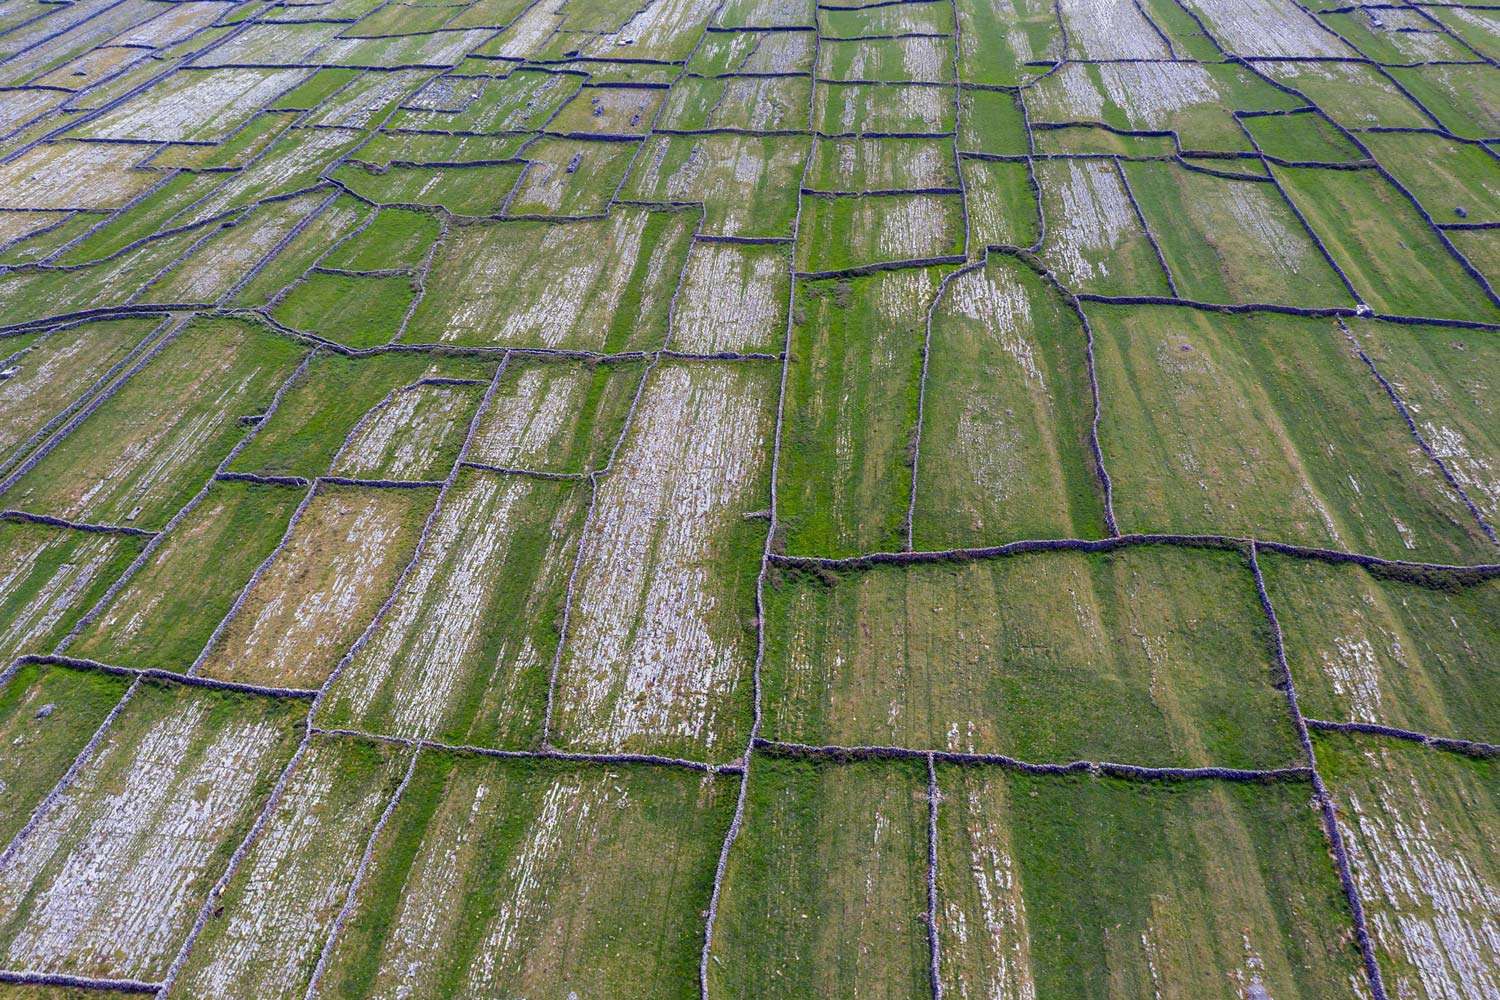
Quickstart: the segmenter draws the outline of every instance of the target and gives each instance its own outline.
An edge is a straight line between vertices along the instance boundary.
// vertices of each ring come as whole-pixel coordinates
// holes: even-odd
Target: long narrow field
[[[1500,1000],[1500,6],[1480,0],[0,0],[0,1000],[1265,1000]]]

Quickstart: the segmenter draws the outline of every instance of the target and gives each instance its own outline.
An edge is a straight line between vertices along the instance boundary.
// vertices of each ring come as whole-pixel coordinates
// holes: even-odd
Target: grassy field
[[[789,551],[833,555],[899,547],[910,478],[907,451],[915,421],[927,302],[935,295],[944,272],[937,268],[877,273],[867,277],[799,284],[793,311],[792,354],[783,416],[785,441],[779,473],[779,516],[784,534],[777,542]]]
[[[1114,482],[1115,512],[1124,531],[1220,532],[1315,545],[1332,545],[1389,557],[1464,562],[1492,549],[1465,508],[1418,447],[1390,400],[1331,320],[1261,316],[1221,316],[1173,307],[1090,307],[1104,407],[1100,442]]]
[[[1385,981],[1401,995],[1424,999],[1460,995],[1482,996],[1497,987],[1496,969],[1490,936],[1492,904],[1500,874],[1500,856],[1492,835],[1500,805],[1495,760],[1475,760],[1387,740],[1320,734],[1315,743],[1319,764],[1340,811],[1340,824]]]
[[[697,994],[696,967],[701,934],[697,915],[707,903],[717,847],[733,804],[732,783],[669,769],[619,769],[526,762],[505,762],[430,753],[423,756],[406,794],[375,844],[374,861],[315,996],[380,996],[395,993],[492,995],[500,989],[526,994],[688,998]]]
[[[1095,777],[1035,777],[990,770],[949,767],[939,770],[938,892],[943,985],[953,996],[1200,997],[1323,997],[1347,994],[1360,977],[1359,954],[1347,931],[1348,912],[1305,784],[1256,785],[1135,783]]]
[[[49,653],[144,547],[144,540],[137,536],[80,533],[43,525],[0,521],[0,659],[7,663],[21,653]]]
[[[1102,503],[1086,441],[1092,410],[1087,381],[1084,332],[1076,316],[1037,275],[1012,258],[997,255],[952,280],[934,312],[913,528],[915,548],[932,549],[994,544],[1020,538],[1097,536],[1103,533]]]
[[[709,962],[709,988],[714,996],[801,998],[855,996],[894,1000],[928,996],[925,916],[926,780],[912,764],[861,763],[835,767],[807,761],[758,758],[752,769],[744,822],[729,858]]]
[[[304,710],[298,705],[147,683],[143,684],[64,796],[55,799],[0,873],[0,944],[6,966],[106,977],[144,978],[163,974],[212,883],[218,877],[293,750],[293,726]]]
[[[557,627],[587,494],[585,486],[476,472],[464,474],[446,499],[419,560],[368,643],[331,688],[320,718],[325,724],[461,744],[528,748],[539,739],[548,679],[557,641]]]
[[[1335,721],[1364,722],[1491,742],[1500,740],[1496,719],[1496,651],[1500,646],[1497,612],[1500,608],[1500,587],[1493,581],[1463,586],[1424,585],[1395,578],[1387,579],[1355,566],[1330,566],[1268,555],[1262,561],[1268,588],[1283,629],[1288,660],[1305,714]]]
[[[1109,760],[1154,766],[1280,767],[1295,764],[1296,748],[1247,564],[1237,553],[1151,547],[1100,556],[1066,553],[1031,554],[960,565],[876,569],[824,579],[790,572],[767,592],[767,649],[764,679],[765,735],[806,743],[898,745],[1007,755],[1034,761]]]
[[[185,671],[193,662],[259,563],[273,551],[303,495],[300,490],[240,483],[217,483],[166,539],[69,647],[71,655],[132,667]]]

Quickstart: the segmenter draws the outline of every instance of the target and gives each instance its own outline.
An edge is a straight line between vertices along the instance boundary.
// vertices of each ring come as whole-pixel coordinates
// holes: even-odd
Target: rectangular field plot
[[[823,578],[792,572],[768,593],[764,736],[785,741],[844,745],[894,745],[1007,755],[1042,762],[1100,759],[1152,766],[1281,767],[1295,763],[1295,744],[1245,559],[1235,552],[1144,547],[1102,556],[1050,551],[948,566],[873,569]]]
[[[749,679],[755,656],[753,617],[756,556],[765,542],[764,524],[745,515],[766,509],[778,368],[764,363],[725,363],[711,367],[673,365],[658,369],[648,382],[613,471],[600,482],[573,585],[571,612],[554,696],[557,742],[574,750],[643,751],[726,760],[739,754],[749,722]]]
[[[295,767],[281,799],[209,918],[169,996],[210,998],[248,992],[259,998],[302,999],[328,934],[354,880],[367,840],[397,787],[411,755],[395,746],[342,738],[314,737]]]
[[[446,497],[419,558],[369,640],[335,681],[319,717],[324,724],[408,737],[432,738],[459,745],[529,747],[539,741],[549,675],[556,649],[558,624],[588,493],[581,484],[545,481],[524,476],[465,473]]]
[[[22,347],[13,341],[0,341],[0,369],[6,370],[0,415],[0,470],[9,470],[23,457],[26,444],[56,425],[114,372],[160,327],[160,320],[145,318],[109,320],[56,331]]]
[[[1312,998],[1366,995],[1351,919],[1305,782],[1247,785],[1203,781],[1170,785],[1085,776],[1030,776],[989,768],[940,767],[938,830],[938,926],[944,994],[960,998],[1086,996],[1095,997]]]
[[[1384,392],[1333,322],[1271,315],[1222,316],[1176,307],[1090,307],[1103,407],[1100,442],[1113,480],[1115,512],[1122,530],[1229,534],[1359,551],[1392,558],[1464,563],[1494,552],[1470,514],[1418,446]]]
[[[193,688],[143,683],[64,795],[54,800],[19,844],[0,877],[0,947],[5,967],[114,978],[155,979],[164,974],[214,880],[218,878],[291,754],[304,708],[297,703],[207,692]]]
[[[1220,303],[1252,302],[1289,304],[1307,308],[1354,305],[1351,296],[1275,186],[1267,182],[1228,180],[1158,161],[1126,164],[1125,173],[1149,227],[1156,236],[1179,295],[1189,299]]]
[[[803,1000],[838,996],[906,1000],[929,996],[926,928],[927,776],[912,762],[837,765],[757,755],[752,767],[743,823],[729,856],[708,965],[710,996],[727,998],[774,997]]]
[[[1418,133],[1371,133],[1360,137],[1380,162],[1410,190],[1427,211],[1440,223],[1473,222],[1500,222],[1500,165],[1482,145],[1456,142],[1437,135]]]
[[[200,503],[168,533],[142,566],[69,646],[69,654],[124,666],[184,671],[192,664],[256,568],[275,547],[304,494],[302,490],[231,482],[214,484]]]
[[[1500,854],[1493,832],[1500,819],[1500,774],[1493,759],[1472,759],[1393,740],[1319,733],[1314,743],[1320,767],[1339,811],[1339,823],[1387,989],[1395,996],[1432,1000],[1453,997],[1485,997],[1500,990],[1500,950],[1494,938],[1496,900],[1500,893]]]
[[[590,996],[630,998],[696,998],[697,962],[717,854],[734,805],[736,783],[680,769],[562,765],[427,753],[375,846],[373,863],[314,997],[453,996]]]
[[[29,664],[20,666],[0,688],[0,790],[0,840],[8,844],[83,749],[129,686],[129,678],[93,671],[73,670],[62,666]]]
[[[382,205],[435,207],[460,217],[485,217],[499,214],[510,191],[522,174],[521,163],[485,164],[466,164],[454,166],[390,165],[377,169],[360,164],[346,163],[337,167],[332,174],[340,183],[365,200]]]
[[[227,320],[198,320],[187,327],[0,497],[5,505],[76,520],[129,524],[146,528],[159,527],[199,490],[244,431],[238,418],[263,412],[279,386],[291,375],[305,350],[293,342],[246,323]]]
[[[1355,565],[1336,566],[1263,554],[1261,560],[1267,586],[1284,633],[1287,658],[1305,715],[1341,722],[1372,723],[1433,734],[1500,743],[1500,684],[1500,582],[1407,581],[1379,576]]]
[[[768,77],[701,78],[688,76],[674,85],[658,122],[660,128],[678,131],[691,131],[711,129],[741,130],[751,132],[805,130],[808,126],[810,83],[804,78]]]
[[[793,315],[794,325],[784,413],[784,438],[779,475],[779,517],[784,535],[780,541],[790,553],[832,556],[899,547],[910,482],[908,451],[915,423],[925,317],[938,292],[943,272],[931,268],[882,272],[863,278],[801,284]]]
[[[102,595],[144,547],[144,538],[130,536],[87,532],[30,523],[0,522],[0,663],[7,664],[20,653],[50,653],[67,632]]]
[[[1092,413],[1086,366],[1086,336],[1077,318],[1038,276],[1011,258],[997,256],[949,281],[933,312],[916,500],[913,516],[913,547],[919,550],[988,545],[1024,538],[1100,536],[1104,533],[1102,491],[1094,477],[1087,439]]]
[[[825,39],[820,42],[817,75],[822,79],[843,82],[871,81],[889,83],[945,83],[954,81],[954,46],[951,38],[920,36],[853,40]]]
[[[581,475],[603,469],[619,437],[645,368],[637,362],[593,366],[568,362],[511,360],[502,376],[490,405],[477,426],[466,460],[478,464],[554,474]]]
[[[317,688],[331,672],[380,607],[412,553],[423,524],[435,501],[437,489],[383,489],[318,485],[315,495],[288,529],[279,551],[244,593],[242,601],[202,660],[203,675],[246,683],[298,688]]]
[[[984,248],[1003,246],[1031,248],[1039,239],[1040,209],[1033,189],[1027,164],[1020,162],[994,162],[966,158],[962,165],[965,187],[971,251],[971,256],[977,257]]]
[[[1272,167],[1272,171],[1355,286],[1375,310],[1384,313],[1497,321],[1500,308],[1487,300],[1479,284],[1466,274],[1408,200],[1396,188],[1374,172]]]
[[[659,346],[665,335],[671,298],[686,255],[697,213],[648,211],[621,207],[605,220],[569,223],[515,222],[457,227],[448,234],[435,255],[427,289],[403,338],[406,342],[604,350],[611,351]]]
[[[896,84],[820,83],[813,94],[813,129],[825,135],[850,137],[910,134],[927,135],[951,133],[955,127],[955,109],[954,90],[948,87]]]
[[[703,203],[704,211],[701,233],[721,236],[790,237],[798,202],[797,189],[810,141],[804,137],[762,137],[726,134],[657,136],[648,141],[620,196],[627,199]]]
[[[639,149],[639,142],[589,141],[580,139],[544,137],[525,150],[526,168],[508,202],[507,215],[518,217],[578,218],[604,215]]]
[[[959,0],[955,4],[960,35],[959,76],[965,82],[1012,86],[1028,82],[1045,71],[1046,67],[1026,64],[1059,59],[1064,55],[1064,44],[1056,6],[1041,0]]]
[[[786,337],[790,259],[784,247],[699,242],[690,250],[674,319],[671,346],[675,350],[707,354],[724,351],[778,353]]]
[[[823,191],[859,192],[920,189],[925,188],[956,188],[958,184],[952,140],[920,139],[841,139],[819,141],[815,146],[807,181],[810,188]]]
[[[327,474],[346,443],[368,421],[377,418],[386,402],[426,378],[488,380],[493,376],[494,363],[469,359],[415,354],[389,354],[355,358],[321,353],[310,363],[303,376],[288,389],[275,413],[260,427],[252,441],[231,465],[231,471],[310,478]]]
[[[63,141],[36,146],[0,166],[0,209],[68,209],[113,210],[121,207],[160,181],[160,175],[132,168],[149,153],[140,147],[126,144]]]
[[[1167,281],[1148,234],[1137,215],[1117,164],[1108,160],[1069,160],[1042,161],[1034,165],[1047,232],[1040,254],[1046,265],[1058,272],[1059,279],[1074,290],[1116,295],[1168,295]]]

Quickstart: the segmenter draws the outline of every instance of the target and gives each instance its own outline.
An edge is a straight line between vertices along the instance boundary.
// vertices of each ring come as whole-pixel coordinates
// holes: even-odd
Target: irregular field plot
[[[790,235],[798,203],[797,188],[809,144],[804,137],[768,138],[720,134],[716,135],[661,136],[648,140],[634,169],[627,178],[621,198],[704,203],[704,218],[700,232],[711,235],[766,237]]]
[[[296,703],[218,694],[191,688],[143,683],[65,795],[55,800],[0,872],[0,947],[6,967],[116,978],[152,979],[164,973],[211,885],[219,876],[291,754],[303,708]]]
[[[380,607],[409,558],[436,494],[436,489],[383,489],[318,485],[316,493],[289,528],[280,551],[245,593],[243,602],[203,660],[202,674],[214,678],[282,687],[313,688],[321,684]]]
[[[466,359],[395,354],[356,358],[322,354],[314,358],[301,378],[289,388],[276,412],[259,429],[255,437],[230,466],[232,471],[284,476],[295,475],[310,478],[328,473],[343,445],[367,414],[377,413],[384,400],[425,378],[490,379],[494,365]]]
[[[513,360],[502,375],[488,410],[482,416],[467,454],[466,461],[504,468],[580,476],[603,468],[619,437],[640,384],[644,366],[638,363],[591,365]]]
[[[1400,395],[1424,439],[1492,525],[1500,518],[1500,397],[1490,388],[1500,382],[1500,348],[1491,338],[1473,336],[1470,332],[1423,325],[1399,325],[1363,320],[1350,324],[1358,342]]]
[[[791,572],[767,593],[766,736],[815,744],[876,744],[1003,754],[1034,761],[1109,760],[1154,766],[1280,767],[1295,763],[1294,741],[1245,560],[1235,552],[1145,547],[1096,556],[1072,553],[1027,554],[959,565],[877,569],[822,578]]]
[[[20,653],[48,653],[131,562],[144,546],[144,538],[77,531],[27,523],[0,522],[0,661],[7,663]]]
[[[1168,295],[1165,275],[1123,183],[1117,165],[1105,160],[1047,160],[1036,164],[1035,171],[1041,191],[1041,210],[1048,230],[1041,252],[1042,259],[1067,285],[1075,290],[1118,295]]]
[[[728,364],[714,367],[665,366],[651,375],[612,472],[600,482],[574,583],[572,610],[557,684],[554,721],[561,743],[573,749],[651,751],[699,758],[730,759],[741,751],[747,726],[745,690],[755,658],[753,566],[765,539],[764,526],[744,515],[766,509],[777,369]]]
[[[425,547],[387,614],[332,687],[320,718],[329,724],[406,737],[433,738],[460,745],[529,747],[539,739],[547,685],[557,641],[557,625],[586,499],[585,486],[476,471],[462,475],[438,512]]]
[[[101,384],[160,324],[154,319],[143,318],[105,321],[56,332],[28,345],[24,350],[8,351],[9,344],[0,348],[8,353],[0,367],[10,373],[0,387],[0,470],[12,467],[24,455],[24,444],[58,422],[59,418]]]
[[[226,320],[200,320],[189,325],[2,496],[6,505],[78,520],[160,527],[207,479],[244,431],[237,418],[263,412],[279,386],[293,372],[303,352],[295,343],[248,324]]]
[[[925,928],[927,848],[926,776],[913,764],[861,763],[842,766],[761,756],[752,765],[743,824],[728,860],[708,968],[712,996],[809,998],[843,996],[903,1000],[927,995],[927,942]]]
[[[654,998],[696,996],[701,910],[707,906],[719,844],[733,808],[736,786],[729,781],[674,769],[559,765],[425,753],[402,800],[375,845],[374,860],[316,996],[345,997],[404,995],[567,995]]]
[[[1172,307],[1090,307],[1104,410],[1100,430],[1102,447],[1114,484],[1114,509],[1122,530],[1231,534],[1355,550],[1390,557],[1462,563],[1492,549],[1470,515],[1411,437],[1389,399],[1332,321],[1278,316],[1223,316]]]
[[[351,886],[368,838],[396,789],[408,763],[409,753],[390,745],[314,737],[295,766],[283,796],[211,916],[170,996],[211,998],[248,990],[263,998],[298,998],[303,997],[324,943]]]
[[[239,483],[215,483],[198,505],[163,540],[140,568],[69,646],[69,654],[123,666],[181,671],[189,668],[255,569],[276,546],[303,494],[301,490]]]
[[[789,259],[784,249],[776,246],[743,246],[731,244],[697,243],[691,250],[683,275],[677,309],[674,315],[671,348],[682,351],[704,353],[731,351],[772,353],[779,352],[786,335]]]
[[[938,886],[941,975],[946,994],[964,998],[1049,996],[1272,997],[1324,997],[1364,994],[1359,953],[1351,938],[1347,905],[1330,860],[1309,784],[1137,783],[1094,777],[1027,776],[999,769],[939,768]]]
[[[1339,823],[1385,980],[1396,995],[1423,998],[1485,996],[1500,988],[1500,952],[1494,940],[1495,901],[1500,891],[1500,856],[1492,833],[1500,816],[1500,777],[1495,760],[1475,760],[1392,740],[1319,734],[1315,742],[1319,765],[1339,810]]]
[[[1407,199],[1375,172],[1272,167],[1273,172],[1358,290],[1377,312],[1496,321],[1500,308],[1487,300],[1480,287],[1448,252]]]
[[[332,474],[351,478],[399,480],[440,480],[446,478],[460,450],[472,418],[483,397],[486,385],[419,384],[399,389],[369,413],[354,430],[332,464]]]
[[[1462,585],[1384,578],[1355,565],[1335,566],[1267,555],[1260,559],[1284,635],[1287,656],[1305,715],[1334,721],[1370,723],[1489,742],[1499,741],[1496,673],[1500,668],[1500,584],[1493,580]]]
[[[1228,180],[1158,162],[1128,164],[1126,174],[1149,226],[1156,235],[1181,297],[1208,302],[1271,302],[1308,307],[1353,305],[1351,297],[1279,192],[1271,183]]]
[[[1082,325],[1041,278],[1010,258],[996,256],[950,280],[933,313],[914,525],[914,548],[933,549],[994,544],[1021,538],[1098,536],[1104,534],[1102,504],[1086,442],[1091,412]]]
[[[30,664],[19,666],[0,689],[0,791],[0,841],[8,843],[85,746],[130,684],[128,678],[92,671],[75,671],[62,666]]]

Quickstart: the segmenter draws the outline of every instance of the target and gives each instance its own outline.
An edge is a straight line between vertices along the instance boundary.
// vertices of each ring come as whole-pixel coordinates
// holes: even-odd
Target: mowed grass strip
[[[940,268],[887,271],[866,277],[799,284],[793,315],[792,351],[783,413],[785,439],[778,479],[781,532],[777,545],[792,553],[835,556],[900,547],[910,481],[908,450],[915,423],[926,315],[944,274]]]
[[[0,691],[0,783],[6,794],[0,798],[0,841],[8,843],[71,764],[130,684],[128,678],[92,671],[75,670],[55,665],[28,664],[19,667]]]
[[[244,602],[205,656],[200,669],[204,676],[238,682],[293,688],[319,688],[392,590],[398,574],[409,560],[423,524],[437,497],[437,488],[393,489],[322,485],[293,526],[284,546],[246,594]]]
[[[139,536],[93,533],[24,522],[0,522],[0,660],[7,664],[20,653],[50,653],[71,628],[123,572],[145,545],[146,539]]]
[[[195,320],[0,498],[5,505],[77,520],[127,524],[148,529],[161,527],[205,482],[236,441],[246,433],[238,418],[264,412],[279,385],[292,373],[306,348],[251,324],[230,320]]]
[[[1362,992],[1363,973],[1348,911],[1306,782],[1253,785],[1216,782],[1161,784],[1088,776],[1028,776],[997,768],[939,768],[938,879],[941,975],[947,995],[966,998],[1049,996],[1091,997],[1318,998]]]
[[[555,691],[554,741],[572,750],[642,751],[726,761],[741,755],[750,723],[750,676],[755,660],[755,576],[767,529],[760,517],[746,517],[767,510],[778,369],[775,365],[742,363],[730,365],[671,364],[656,369],[646,386],[612,473],[600,481],[574,582],[570,618]]]
[[[757,755],[752,764],[743,824],[729,856],[708,965],[710,995],[728,998],[776,996],[793,1000],[841,996],[909,1000],[929,996],[926,918],[927,826],[926,775],[918,762],[868,762],[845,764]]]
[[[734,805],[737,783],[680,769],[560,764],[535,760],[502,761],[427,752],[375,846],[374,861],[315,997],[518,995],[689,998],[697,996],[697,962],[702,939],[701,912],[708,904],[717,854]]]
[[[407,737],[433,738],[456,744],[529,748],[538,741],[565,590],[588,492],[581,484],[465,472],[448,495],[420,558],[386,618],[330,690],[320,717],[325,724]]]
[[[210,998],[247,993],[263,998],[302,998],[325,941],[342,906],[369,837],[404,774],[412,752],[392,745],[338,737],[314,737],[291,775],[284,794],[210,916],[169,996]]]
[[[1500,766],[1495,759],[1474,759],[1395,740],[1320,732],[1314,739],[1319,766],[1339,811],[1339,823],[1386,985],[1394,995],[1429,1000],[1445,997],[1482,997],[1500,990],[1500,957],[1493,939],[1495,900],[1500,879],[1500,851],[1493,834],[1500,817]]]
[[[1122,532],[1219,533],[1346,549],[1392,558],[1463,563],[1493,558],[1494,547],[1412,437],[1389,399],[1332,320],[1261,314],[1230,316],[1172,307],[1089,306],[1103,407],[1100,442],[1114,485],[1114,509]]]
[[[1436,578],[1423,582],[1381,576],[1354,565],[1334,566],[1266,554],[1261,560],[1268,588],[1284,632],[1286,651],[1305,715],[1334,721],[1372,723],[1439,735],[1500,743],[1500,580],[1464,583]]]
[[[53,802],[0,873],[0,958],[6,967],[110,978],[159,979],[165,972],[211,886],[221,874],[294,749],[306,707],[299,703],[144,682],[65,794]]]
[[[913,529],[917,550],[996,544],[1021,538],[1101,536],[1104,532],[1101,491],[1094,476],[1088,442],[1092,407],[1087,380],[1085,334],[1076,316],[1035,273],[1010,257],[993,256],[983,265],[952,279],[934,311]]]
[[[69,647],[69,654],[119,665],[180,671],[188,669],[257,566],[274,549],[304,493],[297,489],[228,482],[213,484],[202,502],[173,528],[141,568]]]
[[[815,744],[872,744],[1002,754],[1037,762],[1105,760],[1152,766],[1271,768],[1296,765],[1298,754],[1246,560],[1236,552],[1150,547],[1097,556],[1053,551],[952,565],[883,568],[822,578],[789,572],[768,589],[764,736]]]

